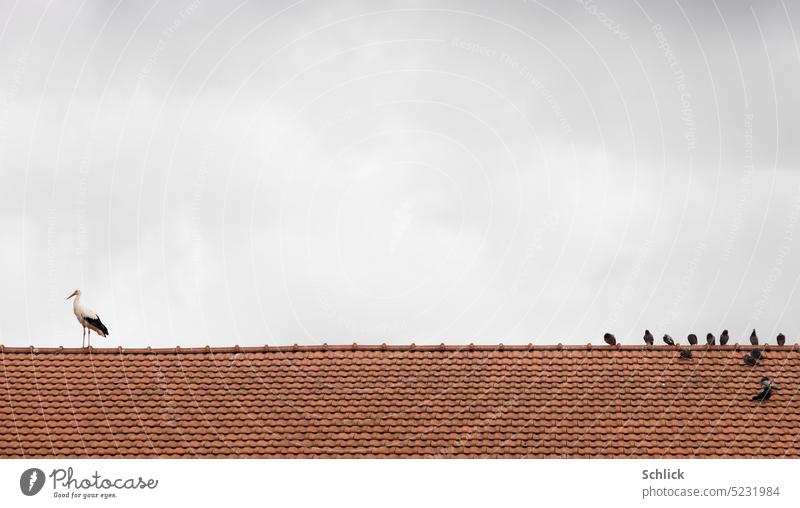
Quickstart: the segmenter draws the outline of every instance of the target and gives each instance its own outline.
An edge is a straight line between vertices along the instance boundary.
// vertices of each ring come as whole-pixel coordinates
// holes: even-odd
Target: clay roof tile
[[[43,457],[518,457],[731,457],[740,449],[756,457],[800,458],[800,440],[796,439],[800,410],[793,397],[800,389],[800,357],[797,345],[770,348],[756,369],[743,365],[739,351],[752,349],[749,345],[695,346],[695,359],[689,362],[679,360],[674,348],[661,346],[523,345],[295,345],[288,346],[169,348],[160,349],[0,347],[4,367],[0,372],[0,385],[8,388],[0,403],[0,427],[11,430],[0,435],[0,458]],[[762,375],[772,376],[777,386],[774,396],[764,404],[751,401]],[[39,397],[29,397],[34,372]]]

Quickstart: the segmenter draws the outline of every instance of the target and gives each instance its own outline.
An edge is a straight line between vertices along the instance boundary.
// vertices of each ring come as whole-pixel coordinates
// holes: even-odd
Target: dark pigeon
[[[744,356],[744,363],[749,366],[755,366],[758,360],[751,355],[752,354],[748,354]]]
[[[694,334],[689,334],[687,338],[689,344],[693,346],[698,344],[698,339],[696,335]]]
[[[786,341],[786,338],[784,334],[780,333],[777,336],[777,344],[780,346],[784,346]]]
[[[683,359],[687,359],[691,360],[692,358],[692,351],[687,349],[685,349],[680,351],[680,358]]]
[[[649,330],[645,330],[644,337],[644,341],[647,345],[652,346],[654,343],[654,337],[650,331]]]
[[[712,333],[708,333],[706,337],[707,344],[712,346],[715,345],[715,338],[713,334]]]
[[[674,346],[676,344],[675,343],[671,337],[667,334],[666,333],[663,337],[663,339],[664,343],[670,346]]]
[[[754,350],[749,354],[757,361],[759,361],[764,358],[764,353],[760,350]]]
[[[761,378],[761,384],[762,388],[761,392],[751,398],[754,401],[758,401],[762,402],[767,400],[771,397],[773,389],[773,384],[769,377],[765,376]]]
[[[612,346],[616,345],[616,339],[614,335],[609,333],[605,333],[603,339],[604,337],[604,341],[609,345]]]
[[[720,345],[725,345],[727,344],[729,340],[729,336],[728,331],[729,330],[725,329],[720,336]]]
[[[750,341],[751,345],[758,345],[759,341],[758,342],[758,337],[754,328],[750,336]]]

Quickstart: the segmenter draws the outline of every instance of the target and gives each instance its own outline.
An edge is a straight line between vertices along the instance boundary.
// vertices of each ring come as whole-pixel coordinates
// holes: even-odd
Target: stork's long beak
[[[73,292],[71,295],[66,298],[66,300],[68,300],[73,297],[76,296],[77,292]]]

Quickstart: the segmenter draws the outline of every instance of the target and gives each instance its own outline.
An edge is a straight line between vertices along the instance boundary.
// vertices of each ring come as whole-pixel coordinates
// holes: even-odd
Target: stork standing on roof
[[[93,311],[81,303],[81,296],[82,294],[80,290],[75,290],[66,300],[74,297],[73,304],[73,310],[78,322],[83,326],[83,334],[82,347],[84,347],[84,341],[88,341],[90,347],[90,338],[92,329],[99,335],[106,338],[108,334],[108,329],[101,321],[99,316]],[[88,329],[88,338],[87,336]]]

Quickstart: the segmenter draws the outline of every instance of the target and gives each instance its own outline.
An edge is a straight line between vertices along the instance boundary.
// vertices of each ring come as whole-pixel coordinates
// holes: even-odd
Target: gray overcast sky
[[[77,287],[111,330],[110,337],[93,345],[147,346],[310,343],[554,343],[598,343],[607,329],[627,343],[640,343],[644,328],[678,337],[728,328],[739,339],[755,326],[766,337],[783,330],[793,342],[800,333],[800,93],[800,5],[795,1],[390,1],[0,1],[0,344],[77,347],[82,332],[64,298]]]

